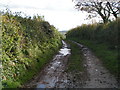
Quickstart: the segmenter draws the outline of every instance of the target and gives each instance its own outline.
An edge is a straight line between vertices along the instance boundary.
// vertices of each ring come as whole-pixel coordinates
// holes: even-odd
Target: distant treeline
[[[32,78],[46,63],[50,61],[53,56],[57,51],[61,45],[61,41],[62,37],[61,35],[54,26],[50,25],[47,21],[45,21],[43,17],[38,15],[33,17],[34,18],[28,17],[24,17],[24,18],[20,15],[18,14],[14,15],[9,11],[5,12],[2,12],[2,69],[3,67],[2,74],[2,84],[4,88],[8,87],[8,88],[12,87],[14,88],[20,86],[24,83]]]

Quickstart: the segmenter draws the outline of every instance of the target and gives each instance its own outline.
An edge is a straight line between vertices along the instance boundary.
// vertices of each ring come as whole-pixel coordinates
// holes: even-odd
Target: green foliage
[[[120,24],[120,19],[117,20],[110,23],[104,24],[97,24],[87,25],[83,25],[79,27],[74,28],[69,31],[68,32],[66,36],[68,40],[73,40],[77,42],[81,43],[87,46],[93,50],[93,51],[102,61],[102,62],[108,70],[112,73],[117,77],[120,73],[119,66],[120,66],[119,55],[118,50],[119,52],[119,47],[118,36],[120,27],[119,22]]]
[[[68,41],[68,44],[70,44],[71,52],[71,54],[69,58],[67,71],[70,72],[79,72],[83,71],[83,63],[82,59],[83,61],[82,52],[80,51],[80,47],[72,42]]]
[[[3,87],[10,87],[15,88],[20,86],[24,83],[31,79],[45,64],[51,60],[53,56],[61,45],[61,36],[59,32],[57,31],[55,27],[50,25],[47,21],[44,21],[43,17],[39,16],[38,15],[33,17],[33,19],[29,17],[22,17],[18,14],[14,15],[10,12],[9,11],[7,12],[2,14],[2,69],[3,67],[2,74],[2,81]]]
[[[9,81],[5,81],[1,82],[3,83],[3,87],[4,86],[7,88],[16,88],[21,85],[20,84],[19,82],[12,82],[12,80],[7,80]]]
[[[114,48],[118,46],[118,32],[120,28],[119,22],[120,24],[120,19],[117,20],[110,23],[104,24],[98,24],[84,25],[80,26],[70,30],[69,32],[68,30],[67,37],[67,38],[72,37],[76,37],[82,40],[84,39],[85,40],[89,40],[101,42],[101,43],[104,42],[109,44]]]

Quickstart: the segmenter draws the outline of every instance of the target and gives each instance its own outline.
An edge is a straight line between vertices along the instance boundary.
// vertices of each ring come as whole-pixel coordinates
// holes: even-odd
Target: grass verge
[[[70,72],[76,72],[83,71],[84,70],[83,65],[83,61],[82,52],[80,51],[80,47],[74,43],[69,41],[66,42],[69,44],[70,44],[71,52],[71,54],[69,58],[67,71]]]
[[[81,40],[74,38],[70,40],[73,40],[86,46],[90,48],[95,54],[102,62],[103,64],[110,72],[111,73],[117,77],[118,77],[118,76],[120,73],[120,69],[117,67],[119,66],[118,59],[118,50],[116,49],[111,49],[111,46],[109,44],[103,43],[98,43],[94,41],[85,40]]]

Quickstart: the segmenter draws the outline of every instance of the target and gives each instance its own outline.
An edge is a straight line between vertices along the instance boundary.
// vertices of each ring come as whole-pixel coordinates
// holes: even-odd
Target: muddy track
[[[85,68],[84,72],[78,72],[80,71],[74,72],[66,72],[67,67],[67,63],[69,59],[70,53],[69,45],[63,41],[63,46],[60,50],[58,54],[54,56],[53,60],[48,64],[43,69],[39,74],[39,75],[35,77],[32,81],[24,86],[26,88],[60,88],[116,88],[118,87],[117,82],[117,81],[113,75],[111,75],[107,69],[103,67],[100,60],[86,47],[76,42],[72,41],[73,43],[77,44],[80,48],[81,52],[82,50],[84,61],[83,59],[84,68]]]
[[[51,62],[44,68],[43,69],[39,74],[39,75],[34,78],[31,82],[23,86],[23,87],[28,88],[34,88],[32,87],[37,88],[56,88],[54,87],[59,88],[57,87],[61,88],[60,87],[64,88],[67,87],[67,74],[65,72],[66,67],[68,60],[69,55],[70,57],[70,49],[68,49],[68,45],[63,41],[62,40],[63,46],[60,50],[58,54],[54,56],[53,60],[51,60]]]
[[[84,67],[86,67],[88,76],[88,78],[85,83],[83,87],[84,88],[118,88],[118,83],[115,77],[109,73],[109,71],[104,67],[103,66],[101,62],[91,51],[91,50],[84,46],[78,43],[73,41],[75,43],[79,46],[80,46],[81,49],[85,59],[86,64],[85,62]]]

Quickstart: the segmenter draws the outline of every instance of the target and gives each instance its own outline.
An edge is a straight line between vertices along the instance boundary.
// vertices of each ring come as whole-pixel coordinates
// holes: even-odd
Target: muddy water
[[[53,59],[50,63],[43,71],[41,77],[40,75],[40,80],[38,80],[37,84],[37,88],[52,88],[56,87],[57,83],[59,83],[60,77],[63,72],[64,72],[67,61],[70,54],[70,48],[69,50],[67,44],[63,41],[62,40],[63,46],[60,50],[59,52]]]

